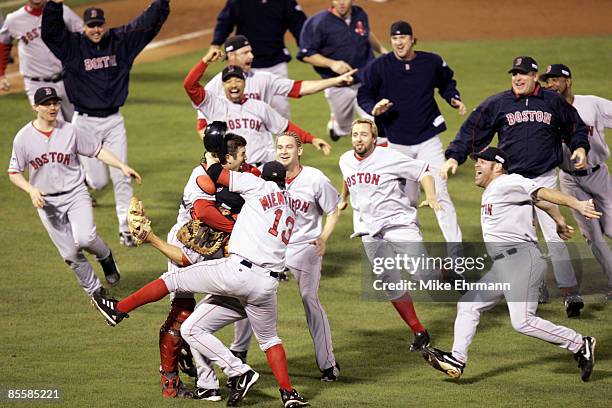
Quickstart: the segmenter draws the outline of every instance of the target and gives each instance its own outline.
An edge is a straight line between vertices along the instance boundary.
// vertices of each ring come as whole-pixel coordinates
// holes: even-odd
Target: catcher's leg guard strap
[[[166,372],[174,372],[178,371],[178,361],[182,343],[182,339],[180,335],[180,329],[181,325],[189,316],[193,311],[195,307],[195,299],[177,298],[172,301],[171,305],[171,309],[165,322],[160,329],[159,342],[161,365],[161,369]]]

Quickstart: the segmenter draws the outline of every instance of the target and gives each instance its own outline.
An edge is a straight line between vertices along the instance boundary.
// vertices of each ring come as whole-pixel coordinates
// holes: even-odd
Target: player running
[[[54,87],[42,87],[35,92],[33,108],[36,112],[36,119],[25,126],[15,135],[12,154],[8,170],[10,181],[29,195],[48,234],[64,260],[75,273],[80,285],[88,295],[103,294],[104,290],[90,263],[86,259],[83,250],[93,254],[101,265],[109,285],[114,286],[120,281],[120,273],[116,266],[110,249],[97,234],[90,197],[84,182],[85,176],[80,164],[79,155],[94,157],[108,165],[117,168],[127,177],[135,177],[140,184],[141,180],[140,175],[121,161],[98,141],[86,134],[80,132],[70,124],[57,119],[60,109],[61,100]],[[29,174],[29,179],[24,178],[23,172],[27,170]]]
[[[567,327],[556,325],[536,315],[540,285],[545,276],[547,265],[537,245],[534,205],[546,212],[555,222],[559,236],[565,240],[571,237],[574,228],[567,225],[557,206],[562,205],[572,208],[586,218],[597,219],[602,214],[595,211],[592,200],[580,201],[557,190],[546,188],[540,183],[517,174],[508,174],[511,163],[507,154],[498,148],[489,148],[475,155],[475,184],[484,189],[481,205],[481,222],[483,237],[489,255],[494,261],[492,268],[479,282],[484,283],[509,283],[509,290],[469,291],[462,297],[457,306],[452,352],[446,352],[433,348],[424,348],[424,357],[429,364],[453,378],[459,378],[463,373],[467,360],[467,354],[482,313],[493,308],[502,298],[506,299],[511,322],[514,329],[523,334],[540,339],[571,351],[578,363],[583,381],[589,381],[595,361],[596,338],[584,336]]]
[[[340,167],[353,209],[354,232],[350,237],[361,237],[367,255],[371,263],[382,254],[391,258],[401,255],[419,257],[425,254],[425,249],[422,243],[423,239],[417,221],[417,209],[412,206],[404,190],[404,183],[420,183],[425,192],[426,200],[419,206],[429,206],[435,211],[441,211],[441,206],[436,198],[435,183],[428,164],[420,160],[413,159],[395,150],[376,146],[377,128],[373,121],[366,119],[358,119],[353,122],[352,131],[352,140],[353,150],[344,153],[340,158]],[[415,340],[410,346],[410,351],[417,351],[429,344],[430,338],[428,332],[418,319],[412,300],[406,290],[385,290],[387,297],[415,335]],[[388,269],[379,276],[384,282],[398,283],[401,279],[398,269]],[[344,196],[339,208],[347,208],[346,198]],[[424,271],[418,271],[417,278],[425,278]]]

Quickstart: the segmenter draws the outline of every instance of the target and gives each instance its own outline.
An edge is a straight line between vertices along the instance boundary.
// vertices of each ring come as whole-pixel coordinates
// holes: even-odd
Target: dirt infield
[[[586,0],[578,2],[570,0],[542,0],[537,2],[522,0],[461,0],[433,0],[429,1],[405,0],[389,0],[385,3],[358,0],[354,3],[365,8],[369,15],[371,24],[376,35],[386,42],[388,26],[394,21],[400,18],[410,21],[417,37],[423,40],[458,41],[462,40],[592,36],[599,35],[612,35],[612,25],[609,18],[612,13],[612,1]],[[161,40],[214,27],[216,16],[227,0],[171,0],[171,15],[156,40]],[[137,15],[149,4],[151,0],[119,0],[103,3],[109,25],[120,25]],[[211,39],[211,34],[194,39],[147,51],[139,57],[138,62],[153,61],[206,47]],[[331,5],[330,0],[299,0],[299,4],[309,16]],[[22,81],[17,77],[12,77],[13,91],[20,90]],[[6,72],[14,72],[17,66],[11,65]],[[76,11],[80,14],[85,7],[77,7]],[[287,38],[287,44],[294,44],[293,39]]]

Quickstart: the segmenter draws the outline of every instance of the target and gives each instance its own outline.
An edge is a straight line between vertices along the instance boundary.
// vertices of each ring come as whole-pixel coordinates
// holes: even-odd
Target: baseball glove
[[[182,226],[177,233],[177,239],[186,247],[204,256],[210,256],[214,254],[226,244],[230,234],[216,230],[206,225],[202,222],[198,220],[191,220]]]
[[[151,230],[151,221],[146,216],[142,202],[136,197],[131,197],[127,218],[128,225],[130,232],[134,238],[134,240],[137,245],[141,245],[147,238]]]

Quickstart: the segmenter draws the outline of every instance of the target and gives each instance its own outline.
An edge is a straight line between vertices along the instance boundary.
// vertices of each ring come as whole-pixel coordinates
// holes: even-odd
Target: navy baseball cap
[[[261,178],[268,181],[281,182],[285,183],[286,174],[286,170],[284,166],[280,162],[276,161],[271,161],[264,164],[262,171]]]
[[[545,73],[539,76],[540,81],[545,81],[549,78],[559,77],[572,78],[571,71],[566,65],[562,64],[550,64],[547,68]]]
[[[34,97],[34,104],[38,105],[51,100],[56,100],[61,101],[61,99],[58,95],[55,89],[51,87],[41,87],[36,90]]]
[[[88,25],[92,23],[104,24],[105,20],[104,11],[99,8],[91,7],[93,8],[87,8],[84,12],[83,17],[84,25]]]
[[[390,36],[399,35],[413,35],[412,27],[411,26],[408,22],[401,20],[393,23],[390,28]]]
[[[250,45],[249,41],[248,40],[245,36],[241,35],[237,35],[230,37],[226,40],[224,44],[224,48],[225,52],[230,52],[235,51],[246,46]]]
[[[241,67],[234,65],[230,65],[226,67],[225,67],[222,72],[222,81],[224,82],[232,77],[236,77],[244,80],[245,79],[245,75]]]
[[[502,150],[498,148],[494,147],[488,147],[483,150],[477,153],[473,153],[471,157],[475,160],[479,158],[483,159],[483,160],[496,162],[502,164],[502,167],[507,171],[510,163],[509,159],[506,153]]]
[[[507,72],[510,73],[520,72],[525,74],[531,72],[538,72],[538,67],[537,62],[532,57],[526,56],[519,56],[519,57],[514,58],[512,68]]]

